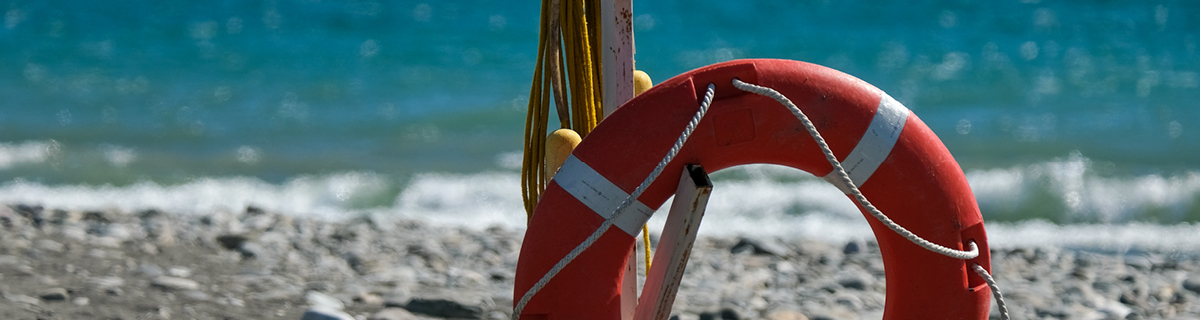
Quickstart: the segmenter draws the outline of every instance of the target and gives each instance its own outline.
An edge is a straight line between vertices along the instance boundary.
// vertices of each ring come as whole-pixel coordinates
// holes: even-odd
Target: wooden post
[[[633,98],[633,57],[632,0],[603,0],[601,4],[601,40],[603,80],[603,90],[602,110],[605,118],[624,103]],[[622,319],[628,320],[633,318],[637,302],[637,254],[635,249],[628,260],[621,293]]]
[[[634,320],[663,320],[668,318],[695,239],[702,218],[712,189],[712,184],[703,168],[698,165],[687,165],[681,177],[666,223],[655,252],[651,269],[647,273],[642,295],[639,299]]]
[[[633,57],[635,52],[633,35],[632,14],[632,0],[605,0],[601,6],[602,34],[603,100],[603,111],[606,118],[622,104],[633,98],[634,94],[633,81],[634,62]]]

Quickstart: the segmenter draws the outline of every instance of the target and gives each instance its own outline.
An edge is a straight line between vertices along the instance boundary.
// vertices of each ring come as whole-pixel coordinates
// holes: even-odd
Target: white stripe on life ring
[[[879,106],[868,128],[853,150],[841,163],[851,179],[856,185],[861,187],[879,167],[891,152],[903,129],[910,111],[900,103],[885,93],[883,93]],[[845,193],[850,193],[849,188],[835,173],[831,172],[823,178],[837,187]]]
[[[601,174],[572,154],[565,161],[553,179],[559,186],[606,220],[610,218],[619,205],[630,195]],[[654,212],[654,210],[636,200],[626,209],[626,213],[620,215],[613,225],[633,236],[637,236],[641,231],[643,226]]]

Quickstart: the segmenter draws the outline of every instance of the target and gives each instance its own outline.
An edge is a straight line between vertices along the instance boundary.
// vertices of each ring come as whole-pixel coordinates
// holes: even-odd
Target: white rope
[[[983,267],[978,264],[972,263],[972,266],[975,272],[984,279],[987,284],[991,289],[994,297],[997,301],[997,306],[1002,320],[1009,320],[1010,316],[1001,292],[997,284],[993,278]]]
[[[735,78],[732,82],[734,86],[741,90],[772,98],[787,107],[802,123],[821,149],[827,160],[833,167],[838,176],[849,189],[854,198],[861,205],[874,217],[890,229],[914,243],[928,250],[957,259],[967,260],[975,258],[979,254],[977,248],[973,243],[969,244],[969,249],[965,251],[953,249],[936,244],[920,237],[896,223],[869,202],[850,178],[835,156],[826,142],[806,115],[793,103],[779,92],[769,88],[747,83]]]
[[[928,250],[954,258],[968,260],[978,257],[979,253],[976,243],[972,241],[967,243],[968,251],[956,250],[933,243],[918,236],[896,223],[869,202],[850,178],[835,156],[826,142],[812,123],[794,103],[777,91],[766,87],[750,84],[736,78],[732,80],[734,86],[742,90],[772,98],[787,107],[802,123],[821,149],[827,160],[833,167],[838,176],[848,188],[858,203],[867,209],[869,213],[886,226],[915,244]],[[1002,294],[993,278],[982,266],[972,263],[973,270],[982,277],[991,289],[996,300],[1003,320],[1009,320],[1009,315]]]
[[[515,307],[511,319],[518,320],[522,311],[535,294],[539,291],[564,268],[593,244],[612,226],[619,216],[625,213],[625,209],[637,199],[661,173],[677,154],[688,139],[709,108],[715,92],[715,85],[710,83],[703,98],[698,111],[685,128],[681,135],[665,156],[639,186],[625,198],[610,217],[601,225],[584,241],[564,257],[555,265],[536,283],[525,293]]]

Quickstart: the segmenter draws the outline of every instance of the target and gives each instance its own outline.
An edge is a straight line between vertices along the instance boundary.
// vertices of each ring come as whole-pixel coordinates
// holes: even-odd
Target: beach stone
[[[88,243],[93,246],[106,248],[117,249],[121,247],[122,240],[117,238],[109,237],[97,237],[88,242]]]
[[[310,291],[331,292],[336,289],[332,283],[324,281],[313,281],[305,283],[305,289]]]
[[[36,306],[41,304],[41,300],[27,295],[13,294],[15,295],[5,295],[4,297],[10,301],[14,302],[19,303]]]
[[[367,318],[369,320],[415,320],[420,319],[408,311],[402,308],[386,308],[378,312]]]
[[[159,266],[155,264],[151,263],[143,263],[138,266],[138,272],[149,277],[155,277],[164,275],[164,270]]]
[[[337,310],[341,310],[345,308],[344,304],[341,300],[327,294],[316,291],[308,291],[305,295],[305,299],[310,306],[321,306]]]
[[[66,225],[75,224],[81,221],[85,213],[81,211],[70,211],[57,209],[53,211],[51,217],[50,222],[57,225]]]
[[[40,229],[45,219],[43,215],[43,207],[39,205],[33,206],[23,204],[19,204],[11,208],[17,213],[30,221],[32,225]]]
[[[1132,313],[1132,309],[1122,303],[1111,300],[1103,299],[1098,301],[1097,310],[1106,315],[1105,319],[1124,319]]]
[[[189,290],[195,290],[199,288],[199,284],[195,281],[183,278],[164,276],[159,276],[152,279],[151,285],[160,289],[182,291]]]
[[[861,290],[866,290],[873,282],[873,278],[863,275],[853,275],[851,276],[846,276],[838,279],[837,283],[843,287],[848,289]]]
[[[40,239],[35,242],[35,248],[42,250],[51,252],[60,253],[65,250],[65,246],[58,242],[52,240],[46,239]]]
[[[69,299],[69,295],[66,289],[62,288],[53,288],[45,290],[39,293],[40,298],[45,301],[55,301],[53,302],[61,301],[65,301]]]
[[[312,306],[301,315],[301,320],[356,320],[355,318],[339,310],[337,310],[324,306]]]
[[[1136,256],[1125,256],[1124,261],[1125,265],[1129,266],[1142,271],[1147,271],[1151,270],[1154,266],[1154,262],[1150,258],[1145,256],[1138,255]]]
[[[241,254],[243,258],[255,258],[264,257],[268,251],[261,245],[255,242],[244,242],[239,246],[237,247],[237,251]]]
[[[481,318],[484,312],[483,308],[478,305],[467,303],[459,299],[447,298],[413,298],[406,304],[405,309],[413,313],[415,313],[444,318],[454,318],[477,319]]]
[[[851,254],[855,254],[861,252],[862,250],[859,243],[856,241],[849,241],[843,249],[843,253],[848,255]]]
[[[189,290],[179,294],[182,296],[195,301],[207,301],[211,300],[211,296],[203,291],[195,290]]]
[[[750,251],[755,254],[762,255],[786,256],[789,250],[784,246],[773,240],[768,240],[747,238],[743,237],[731,248],[731,253],[736,254],[743,252]]]
[[[239,234],[227,234],[218,236],[215,240],[223,247],[230,250],[234,250],[240,247],[241,245],[249,240],[247,236]]]
[[[384,305],[385,301],[381,295],[375,293],[365,292],[354,297],[353,300],[356,303],[361,303],[366,305],[375,306],[380,306]]]
[[[743,317],[735,310],[731,308],[722,308],[719,313],[721,320],[739,320]]]
[[[1191,276],[1183,281],[1182,286],[1185,289],[1194,293],[1200,294],[1200,276]]]
[[[87,284],[88,283],[96,288],[101,289],[119,287],[124,285],[125,283],[124,279],[119,277],[113,276],[109,276],[107,277],[103,277],[91,278],[87,280]]]
[[[838,304],[844,306],[848,309],[852,311],[858,311],[862,310],[863,306],[863,302],[859,297],[855,295],[844,294],[840,294],[836,296],[835,301]]]
[[[299,288],[289,286],[287,287],[279,288],[256,293],[252,295],[252,299],[262,301],[275,301],[290,300],[291,298],[299,296],[301,292]]]
[[[177,266],[168,268],[166,273],[171,276],[185,278],[190,277],[192,273],[190,269],[183,267]]]
[[[0,266],[15,266],[19,265],[24,264],[23,260],[15,256],[9,255],[0,255]]]
[[[768,320],[809,320],[809,318],[801,312],[793,310],[774,310],[767,313],[766,318]]]
[[[1061,319],[1074,319],[1075,315],[1072,309],[1068,306],[1059,304],[1060,305],[1054,305],[1048,308],[1038,308],[1035,313],[1040,317],[1051,317]]]
[[[94,210],[90,211],[85,211],[83,214],[82,221],[85,221],[99,223],[110,223],[115,220],[116,212],[105,211]]]

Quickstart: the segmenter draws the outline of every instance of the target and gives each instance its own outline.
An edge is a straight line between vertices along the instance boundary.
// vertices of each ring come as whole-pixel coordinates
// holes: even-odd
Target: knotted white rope
[[[840,179],[846,185],[857,202],[879,221],[890,229],[917,245],[928,250],[953,258],[964,260],[969,260],[978,257],[979,253],[976,243],[972,241],[967,243],[968,251],[958,250],[939,245],[924,239],[896,223],[869,202],[849,176],[824,139],[806,115],[789,99],[774,89],[747,83],[736,78],[731,81],[735,87],[742,90],[771,98],[788,108],[798,119],[816,142]],[[991,289],[998,304],[1002,319],[1009,320],[1009,315],[1002,296],[994,280],[982,266],[972,263],[973,270],[983,278]]]
[[[678,153],[708,110],[715,92],[715,85],[710,82],[697,112],[684,129],[682,133],[668,152],[641,184],[622,201],[611,216],[607,219],[585,240],[565,256],[522,296],[521,300],[515,306],[511,319],[515,320],[519,319],[521,312],[531,299],[539,291],[564,268],[571,262],[596,242],[618,219],[625,211],[657,178]]]
[[[978,251],[972,242],[967,251],[956,250],[933,243],[918,236],[896,223],[871,204],[851,179],[824,139],[806,115],[794,104],[787,98],[777,91],[769,88],[747,83],[735,78],[732,84],[739,89],[771,98],[782,104],[792,112],[799,120],[816,142],[824,154],[826,159],[833,167],[836,174],[848,188],[854,198],[861,205],[873,216],[887,227],[916,244],[928,250],[954,258],[966,260],[972,259],[978,256]]]
[[[997,301],[997,306],[1002,319],[1007,320],[1009,319],[1009,313],[1001,292],[997,284],[993,278],[983,267],[978,264],[972,263],[972,266],[975,272],[982,277],[991,289],[994,297]]]

